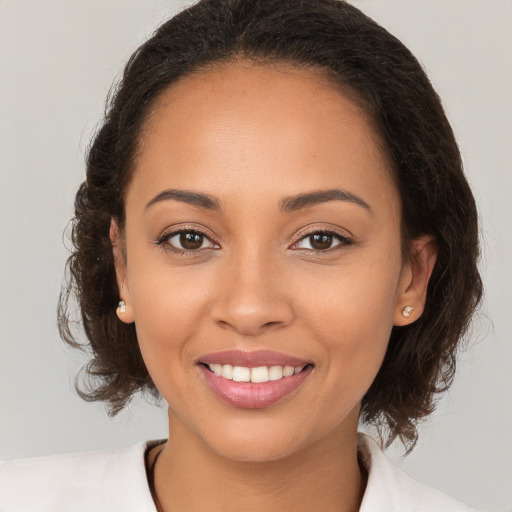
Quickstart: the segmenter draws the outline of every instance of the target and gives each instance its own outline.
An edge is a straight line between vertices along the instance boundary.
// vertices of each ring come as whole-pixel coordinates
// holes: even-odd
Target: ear
[[[393,322],[395,326],[401,326],[410,324],[419,318],[423,312],[425,306],[428,283],[434,267],[437,258],[438,250],[434,237],[426,235],[412,241],[410,249],[410,256],[403,266],[400,281]]]
[[[119,293],[119,300],[124,302],[123,307],[118,306],[116,312],[120,320],[125,323],[130,323],[134,322],[133,311],[131,304],[127,276],[126,254],[125,252],[123,236],[116,220],[112,217],[111,221],[109,235],[112,246],[116,277]]]

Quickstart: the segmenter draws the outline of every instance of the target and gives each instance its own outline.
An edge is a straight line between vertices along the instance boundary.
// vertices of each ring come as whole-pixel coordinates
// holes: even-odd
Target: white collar
[[[54,512],[58,510],[67,510],[75,512],[89,512],[93,510],[108,510],[112,512],[157,512],[148,485],[145,464],[146,450],[160,441],[148,441],[124,449],[53,456],[0,462],[0,510],[7,512],[23,510],[37,510],[41,512]],[[359,512],[470,512],[471,509],[451,498],[408,477],[388,460],[375,440],[364,434],[358,434],[358,456],[368,473],[368,481]]]

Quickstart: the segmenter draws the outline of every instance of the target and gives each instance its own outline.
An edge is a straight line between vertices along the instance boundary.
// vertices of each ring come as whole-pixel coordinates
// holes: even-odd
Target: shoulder
[[[0,511],[5,512],[29,511],[45,512],[56,511],[77,512],[96,510],[133,512],[156,512],[148,487],[144,461],[145,451],[149,443],[140,443],[129,448],[116,450],[89,452],[5,461],[0,462]]]
[[[437,490],[420,483],[407,475],[395,466],[388,460],[375,440],[365,434],[359,434],[358,441],[358,452],[362,463],[368,472],[368,481],[360,512],[395,512],[399,510],[406,510],[410,512],[477,512],[477,511]]]

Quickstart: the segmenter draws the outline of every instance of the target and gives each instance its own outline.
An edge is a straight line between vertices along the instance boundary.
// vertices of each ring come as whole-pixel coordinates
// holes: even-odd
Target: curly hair
[[[134,326],[119,322],[115,310],[119,299],[109,229],[112,218],[124,226],[124,193],[131,178],[141,130],[158,96],[182,76],[234,60],[282,63],[315,70],[363,105],[385,148],[402,201],[402,237],[405,257],[409,241],[421,235],[433,235],[438,246],[438,258],[430,280],[424,312],[416,322],[404,327],[393,327],[383,366],[362,401],[361,420],[376,427],[389,445],[396,437],[411,448],[417,439],[417,423],[433,411],[438,394],[447,389],[453,380],[457,353],[482,294],[482,285],[477,265],[479,255],[478,222],[474,199],[464,174],[459,149],[439,98],[418,61],[401,42],[350,4],[340,0],[202,0],[164,23],[129,59],[121,79],[108,101],[105,118],[88,151],[87,178],[77,191],[72,233],[74,250],[68,260],[69,281],[63,288],[59,305],[60,336],[74,347],[79,345],[71,327],[70,297],[76,296],[92,359],[84,369],[91,380],[84,390],[76,385],[83,399],[107,401],[111,415],[119,412],[139,389],[159,395],[142,359]]]

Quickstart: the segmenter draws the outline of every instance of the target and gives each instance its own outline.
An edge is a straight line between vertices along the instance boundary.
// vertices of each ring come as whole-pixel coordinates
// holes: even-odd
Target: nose
[[[222,273],[217,298],[212,308],[212,314],[214,322],[221,328],[233,331],[244,336],[257,336],[269,331],[289,325],[293,321],[294,315],[291,299],[286,292],[286,284],[283,272],[279,272],[278,265],[272,263],[271,258],[264,258],[253,253],[248,257],[239,256],[231,259]]]

